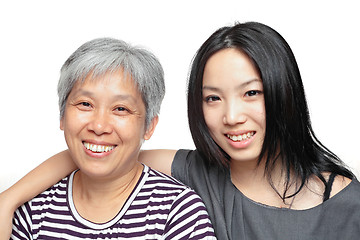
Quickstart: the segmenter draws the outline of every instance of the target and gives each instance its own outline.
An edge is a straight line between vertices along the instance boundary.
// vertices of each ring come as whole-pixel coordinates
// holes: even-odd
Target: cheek
[[[260,105],[262,106],[259,106],[258,110],[257,108],[258,121],[262,128],[264,128],[264,132],[265,131],[266,125],[266,113],[264,105]]]
[[[120,135],[123,140],[135,141],[135,142],[144,137],[145,133],[145,123],[142,119],[128,118],[117,118],[119,119],[114,119],[113,125],[116,129],[116,132]]]
[[[69,110],[65,112],[64,116],[61,121],[61,123],[60,125],[62,130],[65,130],[70,133],[75,131],[80,128],[81,128],[86,124],[88,120],[88,116],[85,115],[87,114],[82,114],[77,111],[72,110],[74,109],[69,109]]]
[[[259,125],[262,127],[265,127],[266,119],[266,111],[265,106],[264,99],[258,99],[258,101],[255,101],[250,104],[247,112],[248,116]]]
[[[220,117],[220,114],[212,109],[210,109],[205,107],[204,106],[203,111],[205,122],[211,134],[213,135],[213,133],[216,129],[218,125],[219,127],[221,123],[219,121]]]
[[[261,137],[259,139],[261,142],[262,143],[265,137],[266,129],[266,114],[265,107],[263,104],[259,104],[257,107],[253,108],[254,118],[253,118],[257,125],[259,126],[258,133]]]

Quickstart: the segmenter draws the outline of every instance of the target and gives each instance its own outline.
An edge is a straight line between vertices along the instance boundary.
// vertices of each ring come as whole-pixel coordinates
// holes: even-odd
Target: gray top
[[[222,240],[228,239],[253,240],[259,239],[290,240],[297,240],[352,239],[360,239],[360,183],[355,179],[345,188],[333,197],[318,206],[305,210],[295,210],[273,207],[254,202],[241,193],[232,183],[230,177],[230,172],[216,167],[208,167],[197,151],[183,150],[179,150],[176,154],[172,166],[172,176],[173,176],[192,188],[200,195],[205,203],[215,230],[217,237]]]

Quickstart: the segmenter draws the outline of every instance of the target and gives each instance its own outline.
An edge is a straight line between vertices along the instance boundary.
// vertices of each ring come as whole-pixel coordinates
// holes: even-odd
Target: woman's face
[[[250,60],[247,55],[235,49],[232,48],[219,51],[209,58],[206,64],[203,77],[203,108],[205,120],[212,137],[217,144],[231,157],[231,162],[235,163],[239,161],[250,161],[257,160],[261,151],[265,134],[266,125],[265,114],[265,108],[262,81],[256,69]]]
[[[139,93],[132,80],[125,80],[122,71],[118,71],[113,73],[108,73],[98,78],[90,79],[88,76],[83,83],[77,82],[69,95],[66,105],[64,117],[61,120],[60,127],[64,132],[66,141],[73,159],[82,172],[89,176],[98,177],[117,177],[130,171],[137,161],[140,148],[144,139],[150,139],[157,122],[157,118],[153,120],[148,130],[145,130],[145,106]]]

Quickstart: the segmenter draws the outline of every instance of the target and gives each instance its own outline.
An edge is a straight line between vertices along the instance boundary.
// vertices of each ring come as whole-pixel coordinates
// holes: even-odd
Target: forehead
[[[89,84],[97,85],[95,84],[113,85],[117,85],[121,86],[138,91],[137,85],[135,81],[132,79],[131,75],[126,72],[122,69],[116,69],[118,70],[103,72],[105,73],[97,73],[91,72],[86,75],[86,77],[82,78],[79,79],[74,86],[80,87]]]
[[[100,93],[104,94],[103,98],[113,96],[126,96],[135,100],[142,103],[142,99],[141,94],[138,89],[136,82],[127,74],[120,70],[111,72],[107,72],[104,74],[99,75],[89,74],[82,80],[78,80],[71,91],[70,95],[87,94],[95,95]]]
[[[249,57],[244,53],[236,49],[231,48],[221,50],[210,57],[207,62],[205,66],[203,78],[203,85],[212,84],[221,85],[230,84],[234,84],[238,85],[249,81],[253,82],[262,83],[261,79],[255,66]],[[258,81],[251,81],[256,80]]]

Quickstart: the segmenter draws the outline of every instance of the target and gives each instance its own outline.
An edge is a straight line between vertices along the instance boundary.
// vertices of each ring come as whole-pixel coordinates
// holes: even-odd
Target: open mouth
[[[226,134],[226,137],[232,140],[233,141],[239,142],[247,140],[251,138],[255,133],[255,131],[250,131],[252,132],[248,132],[240,135],[234,135]]]
[[[113,145],[102,145],[92,144],[87,142],[83,142],[84,147],[89,150],[95,153],[100,153],[113,151],[112,150],[117,146]]]

